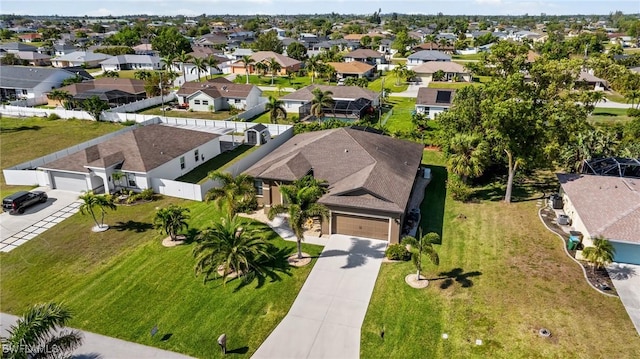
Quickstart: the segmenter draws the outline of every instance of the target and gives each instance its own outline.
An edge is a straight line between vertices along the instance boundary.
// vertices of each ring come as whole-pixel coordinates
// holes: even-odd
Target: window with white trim
[[[185,157],[183,156],[184,157],[180,157],[180,167],[181,169],[185,169],[186,165],[185,167]]]
[[[197,148],[194,152],[195,163],[196,162],[200,161],[199,160],[199,151]]]

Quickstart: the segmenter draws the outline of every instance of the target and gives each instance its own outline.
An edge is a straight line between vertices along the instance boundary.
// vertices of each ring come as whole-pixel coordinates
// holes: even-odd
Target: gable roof
[[[423,147],[419,144],[374,133],[348,128],[339,128],[296,135],[252,166],[245,172],[257,178],[289,182],[304,176],[312,170],[315,177],[327,181],[329,185],[329,192],[320,199],[320,203],[368,210],[373,209],[400,214],[406,209],[417,171],[421,161]]]
[[[2,49],[8,52],[27,51],[35,52],[38,49],[34,46],[30,45],[19,42],[12,42],[8,43],[0,44],[0,49]]]
[[[5,88],[15,88],[30,89],[36,87],[56,73],[61,72],[70,77],[74,76],[71,72],[61,69],[38,67],[2,65],[0,68],[0,87]],[[51,82],[51,87],[55,87],[60,85],[60,82],[55,83]]]
[[[286,68],[294,66],[301,64],[301,62],[292,58],[286,56],[272,51],[259,51],[250,56],[256,62],[261,62],[273,58],[279,63],[281,67]]]
[[[328,62],[327,64],[335,69],[337,73],[356,74],[364,74],[370,71],[376,67],[359,61],[352,61],[350,62]]]
[[[431,74],[441,70],[446,73],[470,73],[464,67],[464,66],[454,62],[448,61],[429,61],[411,68],[417,74],[423,73],[427,74]]]
[[[640,179],[619,177],[578,174],[556,174],[563,190],[569,198],[580,218],[591,236],[601,235],[612,240],[640,243]]]
[[[79,83],[76,83],[60,88],[60,90],[65,91],[74,96],[81,93],[96,89],[105,90],[117,90],[132,94],[141,94],[146,93],[143,80],[120,78],[100,78],[92,81],[87,81]]]
[[[178,95],[187,96],[189,97],[200,91],[214,98],[218,98],[222,97],[227,98],[238,98],[243,99],[247,97],[254,88],[256,86],[249,84],[241,84],[233,83],[225,79],[214,79],[204,82],[185,82],[177,92]]]
[[[129,63],[144,64],[156,64],[160,62],[160,58],[156,56],[144,55],[128,54],[120,55],[111,57],[105,60],[100,63],[102,65],[129,64]]]
[[[53,59],[55,61],[84,61],[82,62],[100,61],[113,57],[110,55],[99,53],[80,51],[74,51],[76,52],[69,53]]]
[[[413,61],[413,59],[417,60],[428,61],[450,61],[452,57],[442,52],[433,50],[423,50],[412,54],[407,58]]]
[[[313,92],[316,88],[322,91],[330,91],[334,94],[331,95],[334,100],[339,99],[354,100],[360,98],[364,98],[373,101],[379,97],[379,93],[356,86],[339,86],[317,85],[310,85],[282,97],[279,99],[286,101],[286,100],[303,101],[307,102],[312,100],[314,97]]]
[[[183,155],[189,151],[218,137],[218,134],[187,129],[159,124],[154,124],[140,127],[108,139],[98,144],[63,157],[43,165],[42,168],[79,172],[89,172],[85,166],[103,168],[122,163],[122,171],[147,172],[171,160]]]
[[[419,87],[418,94],[416,100],[416,105],[429,106],[450,107],[452,103],[455,94],[455,90],[451,89],[441,89],[435,88]]]
[[[384,55],[375,50],[359,48],[344,55],[343,57],[346,58],[362,59],[373,58],[382,58],[385,56]]]

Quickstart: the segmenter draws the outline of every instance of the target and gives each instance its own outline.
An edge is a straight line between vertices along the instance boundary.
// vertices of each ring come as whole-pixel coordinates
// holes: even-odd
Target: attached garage
[[[389,218],[378,218],[359,216],[350,214],[338,213],[333,212],[331,219],[331,234],[339,234],[370,238],[374,239],[389,240]]]
[[[86,175],[82,174],[56,171],[51,171],[50,173],[52,181],[52,188],[76,192],[88,191],[88,188],[86,179]]]

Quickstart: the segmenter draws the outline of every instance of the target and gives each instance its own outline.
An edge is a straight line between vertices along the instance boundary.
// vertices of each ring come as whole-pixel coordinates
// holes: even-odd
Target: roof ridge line
[[[611,221],[595,231],[595,235],[599,235],[618,222],[622,220],[628,216],[632,214],[637,210],[640,209],[640,203],[638,203],[638,204],[630,208],[626,211],[612,219]]]

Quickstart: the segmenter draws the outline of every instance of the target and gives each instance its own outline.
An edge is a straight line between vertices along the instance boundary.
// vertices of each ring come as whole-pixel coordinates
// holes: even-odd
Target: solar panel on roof
[[[449,91],[437,91],[436,98],[436,103],[450,103],[451,99],[451,92]]]

